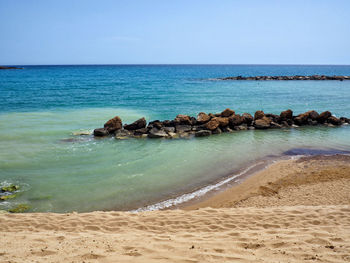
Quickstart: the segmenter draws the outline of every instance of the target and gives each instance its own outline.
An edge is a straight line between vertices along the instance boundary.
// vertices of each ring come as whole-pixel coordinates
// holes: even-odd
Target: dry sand
[[[249,178],[241,184],[200,203],[187,208],[196,210],[173,210],[136,213],[118,212],[105,212],[58,214],[47,213],[27,214],[0,214],[0,262],[350,262],[350,157],[344,156],[336,157],[314,157],[280,162]]]

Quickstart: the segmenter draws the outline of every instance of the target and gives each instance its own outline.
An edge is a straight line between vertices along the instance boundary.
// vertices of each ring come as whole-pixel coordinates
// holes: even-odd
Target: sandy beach
[[[337,155],[331,156],[304,157],[297,160],[280,161],[252,176],[240,184],[201,202],[182,209],[138,213],[120,212],[101,212],[58,214],[52,213],[0,214],[0,262],[315,262],[350,262],[350,156]]]

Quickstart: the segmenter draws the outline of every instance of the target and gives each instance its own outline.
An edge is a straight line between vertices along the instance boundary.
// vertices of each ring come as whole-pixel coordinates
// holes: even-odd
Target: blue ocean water
[[[147,120],[174,118],[178,113],[194,115],[201,111],[215,113],[229,107],[240,113],[247,112],[254,113],[257,109],[276,114],[290,107],[297,114],[311,109],[319,111],[330,110],[334,115],[350,117],[350,81],[216,81],[217,77],[268,75],[350,75],[350,66],[212,65],[90,65],[86,66],[23,66],[24,70],[0,70],[0,184],[16,183],[22,187],[16,198],[0,203],[0,209],[6,209],[19,203],[28,203],[33,211],[85,211],[119,209],[134,209],[172,198],[217,181],[244,166],[267,155],[278,154],[296,147],[311,147],[321,149],[333,148],[343,150],[350,150],[350,127],[344,126],[339,128],[313,127],[288,130],[252,131],[224,134],[201,139],[183,140],[132,140],[118,141],[112,138],[97,140],[89,136],[74,136],[75,131],[90,130],[103,126],[104,122],[115,115],[121,116],[124,122],[131,122],[144,115]]]

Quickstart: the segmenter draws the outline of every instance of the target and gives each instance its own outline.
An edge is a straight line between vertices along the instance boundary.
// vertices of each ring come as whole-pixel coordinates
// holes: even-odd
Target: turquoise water
[[[116,115],[121,116],[124,122],[130,122],[144,115],[147,120],[174,118],[178,113],[195,115],[200,111],[219,112],[228,106],[239,113],[248,112],[253,113],[257,110],[274,113],[290,108],[298,113],[313,109],[318,111],[329,110],[337,116],[350,116],[350,81],[214,81],[213,78],[240,75],[309,75],[313,74],[338,75],[350,75],[350,66],[242,66],[238,65],[180,66],[27,66],[22,70],[0,70],[0,184],[15,183],[21,185],[21,191],[15,199],[0,203],[0,209],[6,209],[20,203],[29,203],[32,211],[52,211],[59,212],[121,209],[125,210],[138,208],[181,195],[217,181],[245,166],[268,155],[279,155],[285,151],[297,147],[332,148],[350,151],[350,125],[336,128],[312,127],[287,130],[249,131],[218,135],[200,139],[162,140],[135,139],[119,141],[112,139],[95,139],[90,136],[74,136],[77,131],[91,131]]]

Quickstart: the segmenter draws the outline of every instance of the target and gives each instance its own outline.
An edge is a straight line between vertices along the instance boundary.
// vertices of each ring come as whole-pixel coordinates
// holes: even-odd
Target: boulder
[[[239,131],[243,130],[247,130],[248,129],[247,124],[241,124],[243,125],[236,126],[235,125],[234,130]]]
[[[257,129],[266,129],[270,128],[271,120],[268,118],[264,116],[263,118],[255,120],[254,123],[254,127]]]
[[[192,125],[192,121],[190,116],[186,115],[185,115],[180,114],[176,116],[175,121],[177,123],[183,125]]]
[[[222,131],[219,127],[217,128],[211,132],[213,133],[211,134],[221,134],[222,132]]]
[[[195,137],[201,137],[208,136],[212,134],[211,131],[207,130],[202,130],[195,132]]]
[[[244,123],[248,124],[246,125],[251,125],[253,121],[253,116],[251,114],[247,113],[243,113],[242,116],[244,120]]]
[[[168,133],[175,133],[175,127],[163,127],[163,130],[167,132]]]
[[[340,119],[342,123],[346,123],[350,124],[350,119],[345,117],[340,117]]]
[[[188,125],[176,125],[176,126],[175,128],[177,133],[181,133],[188,132],[192,130],[192,126]]]
[[[289,110],[283,111],[280,113],[280,117],[281,121],[291,120],[293,117],[293,111],[291,109],[287,109]]]
[[[221,116],[224,117],[229,117],[235,114],[235,111],[232,110],[228,108],[226,109],[222,112],[221,111]]]
[[[294,118],[294,122],[298,125],[301,126],[299,125],[304,125],[308,124],[309,112],[304,113],[300,114]]]
[[[18,190],[19,190],[20,187],[17,185],[12,184],[10,185],[1,187],[1,191],[4,192],[14,192]]]
[[[238,126],[242,124],[244,121],[244,117],[243,117],[238,114],[234,114],[236,115],[231,115],[233,116],[229,117],[229,121],[230,127]]]
[[[147,134],[148,133],[148,129],[144,127],[145,128],[141,128],[134,131],[134,135],[139,136],[143,134]]]
[[[95,129],[93,133],[95,135],[93,136],[100,137],[108,136],[109,134],[108,130],[104,128],[98,128],[96,129]]]
[[[219,123],[220,124],[216,117],[214,118],[213,118],[203,126],[207,127],[205,128],[212,131],[219,127]]]
[[[151,138],[164,138],[168,137],[168,135],[164,130],[156,129],[158,128],[155,128],[151,129],[148,133],[148,137]]]
[[[109,120],[104,124],[104,128],[111,134],[120,129],[122,129],[122,121],[120,117],[118,116],[115,117]]]
[[[149,122],[148,126],[146,127],[149,129],[155,128],[160,129],[163,127],[164,122],[158,121],[160,120],[154,120],[156,121]]]
[[[232,129],[228,127],[224,127],[223,129],[222,127],[222,131],[225,132],[229,132],[229,133],[234,131]]]
[[[319,116],[317,120],[319,123],[323,123],[327,121],[328,118],[332,116],[331,112],[327,111],[323,112],[319,115]]]
[[[313,121],[317,121],[319,117],[319,115],[316,111],[312,110],[313,111],[308,111],[309,115],[308,117]]]
[[[332,124],[336,126],[337,126],[342,124],[342,121],[334,116],[332,116],[328,118],[327,121],[327,122]]]
[[[197,121],[200,125],[201,124],[208,122],[210,120],[210,116],[203,112],[200,112],[197,116]]]
[[[270,118],[273,122],[278,123],[280,122],[280,115],[272,114],[265,114],[266,117]]]
[[[219,123],[219,127],[225,127],[229,125],[229,118],[225,117],[218,117],[216,118]]]
[[[134,130],[141,129],[146,127],[146,121],[144,117],[142,118],[141,118],[130,124],[126,124],[124,125],[124,129],[129,130]]]
[[[263,111],[256,111],[254,116],[254,120],[263,119],[261,118],[265,117],[265,115]]]

